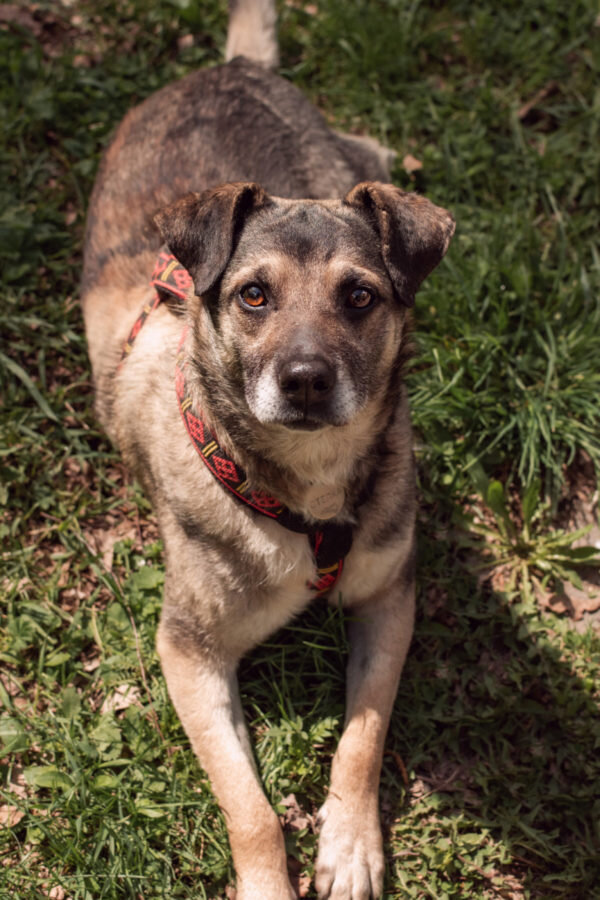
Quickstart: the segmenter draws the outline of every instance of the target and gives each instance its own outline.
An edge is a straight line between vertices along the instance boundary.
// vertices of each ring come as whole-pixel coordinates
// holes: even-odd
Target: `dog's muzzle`
[[[315,339],[309,342],[294,341],[289,345],[281,347],[279,353],[270,359],[256,378],[247,382],[246,397],[251,410],[260,422],[282,425],[292,429],[313,431],[328,426],[340,426],[348,423],[359,407],[359,399],[352,381],[342,362],[332,352],[328,351]]]
[[[275,378],[281,401],[285,424],[293,428],[313,430],[335,421],[336,390],[338,378],[336,368],[315,340],[301,340],[293,343],[275,364]]]

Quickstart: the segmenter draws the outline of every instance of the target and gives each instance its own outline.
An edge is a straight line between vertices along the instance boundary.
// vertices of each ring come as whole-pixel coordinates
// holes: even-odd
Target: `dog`
[[[424,198],[389,184],[389,152],[372,139],[337,134],[294,86],[274,73],[278,54],[273,0],[238,0],[231,2],[226,63],[169,84],[127,114],[104,155],[91,198],[85,241],[82,299],[99,419],[150,496],[159,522],[166,558],[165,597],[156,643],[171,699],[226,818],[237,881],[237,900],[284,900],[292,897],[280,824],[261,787],[239,699],[236,670],[240,657],[319,597],[350,610],[346,724],[333,761],[329,794],[319,814],[320,833],[315,882],[320,899],[361,900],[382,895],[384,863],[378,808],[378,787],[385,736],[414,623],[415,497],[411,428],[402,371],[410,349],[410,309],[421,282],[443,258],[455,228],[451,214]]]

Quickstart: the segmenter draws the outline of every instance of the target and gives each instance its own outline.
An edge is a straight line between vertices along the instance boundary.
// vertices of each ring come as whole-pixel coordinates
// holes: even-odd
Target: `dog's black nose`
[[[328,398],[335,384],[335,371],[329,363],[322,357],[288,359],[281,366],[279,370],[279,386],[290,403],[297,408],[306,412],[320,404]]]

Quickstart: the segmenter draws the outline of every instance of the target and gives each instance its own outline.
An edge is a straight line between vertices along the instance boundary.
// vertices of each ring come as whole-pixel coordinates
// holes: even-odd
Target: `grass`
[[[599,460],[600,192],[598,175],[600,32],[592,0],[493,3],[321,0],[317,10],[301,3],[281,5],[282,68],[340,127],[373,133],[398,151],[395,183],[420,190],[454,211],[459,227],[449,255],[416,303],[418,354],[408,380],[420,443],[421,516],[419,621],[387,742],[381,797],[388,866],[385,897],[568,900],[600,898],[599,632],[542,609],[526,579],[483,580],[477,565],[492,558],[536,571],[541,558],[559,580],[582,559],[566,537],[553,563],[549,534],[564,524],[569,465]],[[148,504],[93,421],[90,379],[77,297],[85,207],[102,148],[124,111],[158,87],[194,68],[219,62],[226,24],[224,3],[78,0],[70,4],[40,2],[8,23],[0,6],[0,335],[0,592],[0,756],[0,897],[65,899],[222,897],[233,878],[223,820],[168,700],[153,646],[163,577],[160,543]],[[343,614],[317,606],[241,663],[243,697],[267,792],[276,805],[293,793],[301,814],[286,813],[288,849],[304,894],[308,897],[316,840],[310,819],[326,791],[330,758],[343,721],[345,640]],[[484,517],[487,544],[474,540],[482,529],[463,512]],[[408,153],[423,163],[410,174],[401,163]]]

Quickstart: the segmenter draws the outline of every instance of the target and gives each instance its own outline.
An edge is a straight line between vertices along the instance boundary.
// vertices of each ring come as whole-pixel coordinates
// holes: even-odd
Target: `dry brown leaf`
[[[11,770],[11,777],[7,786],[9,792],[22,799],[27,796],[27,783],[25,778],[23,768],[16,766]],[[6,826],[10,828],[15,826],[21,821],[26,813],[14,805],[8,804],[3,804],[0,808],[0,825]]]
[[[16,826],[21,820],[24,817],[25,813],[17,807],[6,804],[1,806],[0,807],[0,825],[5,826],[10,828]]]
[[[86,531],[85,535],[92,548],[101,556],[103,565],[109,572],[112,568],[114,556],[114,547],[116,543],[122,540],[128,539],[137,540],[137,533],[135,525],[130,519],[124,518],[117,522],[114,526],[104,529],[98,529],[91,531]]]
[[[114,692],[106,697],[103,702],[100,710],[102,714],[109,712],[115,712],[122,711],[135,704],[141,707],[141,698],[140,693],[137,687],[127,684],[123,684],[116,688]]]
[[[58,886],[53,886],[50,890],[48,894],[49,900],[66,900],[66,892],[62,887]]]
[[[7,673],[0,672],[0,682],[10,697],[15,697],[21,693],[21,689],[15,678],[11,678]]]
[[[559,593],[543,589],[538,579],[533,576],[532,581],[536,598],[540,608],[559,614],[567,614],[572,620],[581,621],[586,613],[597,613],[600,609],[600,591],[596,585],[589,583],[582,579],[584,589],[582,590],[574,585],[567,583],[563,583],[563,590]]]
[[[99,654],[94,656],[85,658],[82,663],[82,667],[85,672],[90,673],[96,670],[99,666],[101,661]]]
[[[308,828],[314,831],[314,819],[300,807],[294,794],[290,794],[280,802],[286,809],[285,814],[281,815],[280,819],[282,826],[292,831],[299,831]]]
[[[423,167],[423,163],[421,161],[411,154],[406,154],[403,159],[402,163],[403,167],[407,173],[412,174],[413,172],[421,170]]]
[[[600,610],[600,590],[582,580],[585,589],[582,590],[574,585],[566,583],[564,585],[564,601],[563,595],[559,598],[565,607],[565,611],[569,612],[570,616],[576,621],[583,619],[585,613],[594,613]]]

